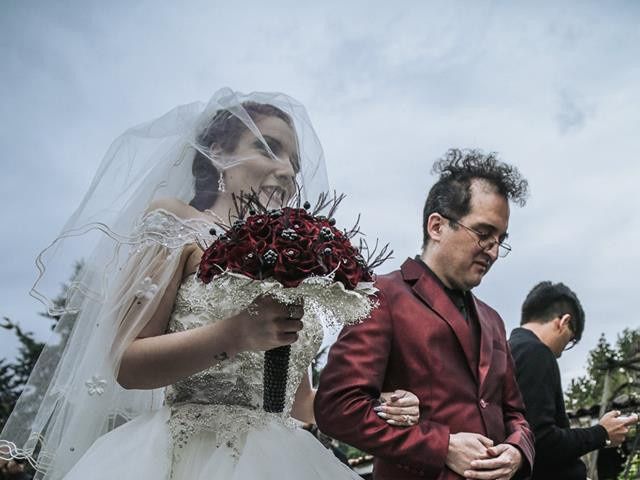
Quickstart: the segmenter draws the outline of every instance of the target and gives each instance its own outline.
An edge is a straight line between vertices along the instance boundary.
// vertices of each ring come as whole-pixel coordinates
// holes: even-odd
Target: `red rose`
[[[251,234],[250,230],[246,226],[245,221],[241,220],[236,222],[232,228],[226,234],[229,238],[231,244],[236,245],[240,244],[246,241],[251,238]]]
[[[287,287],[295,287],[304,279],[314,275],[322,275],[334,272],[335,280],[343,283],[345,288],[352,289],[361,281],[371,281],[371,273],[367,268],[359,251],[352,246],[346,234],[333,227],[335,222],[322,216],[314,217],[305,209],[287,207],[280,210],[274,210],[267,213],[255,214],[235,222],[233,226],[209,248],[204,252],[198,276],[207,284],[213,276],[225,269],[257,279],[274,278]]]
[[[295,209],[286,207],[283,211],[282,215],[278,216],[276,220],[278,229],[292,229],[301,237],[315,238],[319,229],[317,225],[317,219],[313,218],[305,209]]]
[[[198,277],[205,283],[209,283],[215,275],[220,273],[227,268],[227,243],[225,237],[220,237],[203,253],[198,273]]]
[[[363,277],[363,267],[356,262],[353,258],[342,258],[340,265],[335,273],[335,280],[340,281],[344,284],[346,289],[354,289]]]
[[[279,252],[281,252],[287,248],[292,247],[301,250],[312,250],[312,247],[315,241],[315,237],[307,237],[298,235],[292,228],[286,228],[276,232],[273,239],[272,246],[274,248]]]
[[[272,241],[274,228],[268,215],[262,214],[260,215],[254,215],[247,218],[246,223],[246,228],[248,231],[249,235],[252,239],[257,241],[262,240],[268,243]]]
[[[319,254],[322,253],[325,260],[325,265],[329,271],[335,269],[338,265],[340,258],[354,256],[351,245],[342,241],[338,241],[334,239],[334,240],[320,243],[316,248]]]
[[[310,249],[304,250],[294,247],[288,247],[280,251],[274,270],[273,277],[285,287],[294,287],[300,284],[302,280],[311,276],[323,274],[323,269],[316,255]]]
[[[233,272],[242,274],[252,278],[261,278],[261,255],[260,248],[264,248],[265,242],[255,243],[257,242],[246,241],[229,249],[227,255],[228,260],[227,265],[228,269]]]
[[[324,265],[328,273],[334,272],[335,280],[343,283],[347,289],[353,289],[362,280],[369,281],[370,276],[364,265],[358,250],[353,247],[344,236],[341,241],[335,240],[330,242],[326,242],[321,245],[321,252]]]
[[[301,208],[297,208],[285,207],[282,211],[284,217],[290,220],[299,219],[303,221],[314,221],[317,219],[311,215],[307,210]]]
[[[317,237],[321,227],[318,223],[310,221],[306,219],[300,218],[292,218],[290,224],[290,228],[294,230],[296,233],[302,237],[313,238],[315,239]]]

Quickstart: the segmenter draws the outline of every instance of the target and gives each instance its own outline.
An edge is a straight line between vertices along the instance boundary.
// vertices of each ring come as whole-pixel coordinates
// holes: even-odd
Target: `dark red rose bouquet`
[[[353,290],[359,282],[372,282],[372,272],[359,250],[352,245],[348,234],[337,229],[334,220],[323,216],[313,216],[306,208],[284,208],[263,213],[255,213],[244,219],[236,220],[232,227],[222,234],[204,251],[198,275],[204,283],[209,283],[214,276],[228,270],[258,280],[272,278],[286,287],[297,287],[304,279],[314,276],[332,275],[348,289]]]
[[[371,250],[362,239],[358,248],[354,247],[351,240],[360,233],[357,224],[349,230],[338,230],[333,216],[338,205],[344,197],[322,195],[313,209],[308,202],[294,207],[288,206],[278,209],[268,209],[262,206],[256,194],[235,197],[237,215],[231,225],[217,224],[223,230],[210,246],[205,246],[197,276],[203,283],[208,284],[218,276],[233,274],[260,281],[278,282],[285,290],[298,290],[299,298],[323,303],[326,310],[336,310],[336,306],[327,301],[327,294],[320,289],[338,284],[342,286],[342,292],[353,291],[352,295],[340,294],[339,289],[333,288],[335,304],[345,305],[344,298],[354,303],[351,311],[338,313],[360,319],[370,311],[371,303],[365,298],[371,291],[373,269],[390,257],[391,253],[385,245],[376,256],[377,245]],[[287,369],[290,345],[265,352],[264,393],[264,410],[280,413],[284,407]],[[357,289],[363,285],[369,285],[368,289]],[[217,233],[213,228],[211,232],[214,237]],[[320,213],[328,209],[326,216]]]

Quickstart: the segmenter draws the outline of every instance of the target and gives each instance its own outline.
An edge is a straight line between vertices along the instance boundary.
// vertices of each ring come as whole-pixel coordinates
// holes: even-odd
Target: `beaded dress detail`
[[[170,428],[176,447],[184,446],[191,436],[202,431],[217,432],[218,446],[224,445],[232,449],[236,455],[240,453],[243,438],[249,430],[261,427],[274,420],[293,427],[289,416],[297,388],[322,343],[323,329],[319,322],[311,321],[306,323],[297,340],[292,346],[288,372],[284,411],[280,413],[269,413],[262,410],[264,352],[244,352],[178,382],[167,388],[166,402],[171,408]],[[242,298],[234,298],[222,289],[213,290],[208,288],[193,275],[184,281],[178,293],[169,328],[171,332],[188,330],[226,318],[236,313],[252,300],[252,296],[244,294]]]
[[[336,326],[363,318],[374,305],[365,295],[348,292],[330,277],[309,279],[296,288],[284,288],[277,282],[252,280],[240,275],[225,272],[206,285],[193,274],[184,279],[178,291],[168,326],[168,333],[192,329],[228,318],[248,306],[256,296],[267,292],[287,305],[304,299],[303,329],[291,349],[288,370],[284,410],[280,413],[268,413],[262,409],[264,352],[244,352],[173,384],[165,389],[163,406],[138,416],[100,437],[65,476],[65,480],[132,478],[139,480],[190,480],[195,479],[224,480],[266,479],[273,480],[356,480],[360,477],[337,459],[309,433],[297,427],[290,415],[297,388],[322,343],[324,326]],[[144,312],[157,299],[160,288],[159,275],[171,276],[185,245],[210,241],[212,223],[202,219],[183,220],[164,210],[154,210],[143,217],[136,232],[140,248],[132,253],[131,263],[149,262],[152,266],[138,274],[133,291],[135,297],[130,313]],[[102,380],[95,378],[86,384],[92,398],[101,398]]]

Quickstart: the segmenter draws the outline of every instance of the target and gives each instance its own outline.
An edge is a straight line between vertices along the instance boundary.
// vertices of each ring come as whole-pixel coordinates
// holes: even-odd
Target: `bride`
[[[0,468],[7,472],[18,470],[16,462],[29,462],[37,478],[234,479],[265,478],[328,479],[359,478],[294,421],[313,423],[313,396],[307,370],[322,342],[323,326],[304,320],[304,305],[284,305],[268,295],[258,296],[249,306],[230,295],[214,305],[195,275],[202,255],[201,245],[211,243],[214,224],[228,223],[234,211],[233,194],[255,190],[264,203],[277,209],[297,194],[312,201],[328,187],[322,151],[303,106],[283,94],[256,93],[245,95],[223,88],[206,104],[196,103],[175,108],[161,118],[128,130],[112,144],[85,198],[55,241],[37,258],[40,276],[31,294],[48,303],[50,313],[60,317],[54,338],[45,348],[0,438]],[[280,415],[262,410],[263,351],[284,345],[292,345],[284,410]],[[417,398],[409,392],[397,391],[382,395],[381,419],[399,427],[417,422]],[[52,303],[55,273],[83,255],[83,266],[68,291],[64,306]]]

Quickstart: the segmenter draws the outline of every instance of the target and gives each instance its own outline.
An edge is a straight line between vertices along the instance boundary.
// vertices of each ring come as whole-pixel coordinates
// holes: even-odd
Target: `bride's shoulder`
[[[146,217],[162,217],[182,223],[192,224],[207,223],[212,223],[210,217],[204,214],[190,205],[179,199],[175,198],[159,198],[152,201],[143,216]]]
[[[162,232],[165,236],[174,233],[181,236],[195,235],[202,232],[208,231],[210,227],[210,222],[205,219],[199,211],[177,198],[160,198],[152,201],[140,219],[138,226],[142,231],[155,231]]]
[[[161,198],[153,201],[150,205],[146,215],[148,217],[153,217],[163,223],[162,231],[163,235],[167,236],[167,230],[171,231],[177,229],[178,238],[189,247],[185,250],[184,263],[184,278],[196,272],[199,264],[202,253],[202,249],[197,247],[198,241],[203,235],[207,235],[211,225],[211,218],[203,218],[202,213],[193,207],[176,198]]]
[[[165,198],[159,198],[152,201],[146,211],[147,214],[158,212],[163,213],[167,213],[180,219],[186,220],[194,217],[196,210],[192,207],[181,200],[176,198],[167,197]]]

